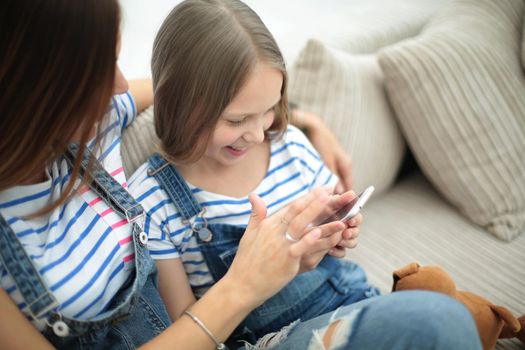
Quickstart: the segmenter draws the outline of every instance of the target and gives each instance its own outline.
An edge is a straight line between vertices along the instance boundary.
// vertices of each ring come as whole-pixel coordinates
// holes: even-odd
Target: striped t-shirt
[[[148,246],[152,259],[162,259],[181,258],[188,276],[190,284],[199,296],[214,283],[189,225],[182,223],[181,217],[173,203],[154,177],[147,175],[148,163],[141,166],[130,178],[130,191],[143,206],[146,212],[145,230],[149,237]],[[259,195],[266,203],[269,216],[299,197],[307,193],[314,187],[327,184],[335,185],[337,178],[324,164],[316,151],[301,131],[290,125],[285,136],[271,144],[271,156],[267,173],[262,181],[253,192]],[[205,210],[204,217],[211,223],[222,223],[236,225],[247,225],[251,211],[251,206],[247,197],[235,198],[203,190],[187,183],[196,199]]]
[[[59,312],[66,317],[88,320],[103,312],[111,300],[130,274],[134,258],[130,225],[109,207],[90,189],[79,190],[65,203],[47,215],[33,219],[24,218],[60,197],[71,176],[71,168],[63,157],[53,163],[47,170],[48,180],[42,183],[13,187],[0,193],[0,212],[17,236],[48,289],[53,293],[59,304]],[[134,101],[129,92],[112,98],[112,107],[101,124],[101,143],[94,149],[93,140],[89,145],[106,170],[123,186],[127,186],[122,164],[120,149],[121,131],[136,117],[136,109]],[[44,320],[34,320],[27,312],[24,301],[11,276],[0,262],[0,287],[4,289],[18,306],[40,330],[45,326]]]

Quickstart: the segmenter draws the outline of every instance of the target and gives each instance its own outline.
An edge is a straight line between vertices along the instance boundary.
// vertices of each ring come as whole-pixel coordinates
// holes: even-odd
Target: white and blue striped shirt
[[[167,194],[155,179],[147,174],[148,163],[141,166],[130,179],[130,191],[148,213],[145,224],[145,230],[149,236],[148,248],[153,259],[162,259],[181,258],[191,285],[199,290],[198,296],[214,283],[191,230],[187,224],[183,224],[179,213]],[[316,151],[301,131],[290,125],[285,136],[271,145],[271,156],[267,173],[262,181],[253,192],[262,197],[266,204],[270,215],[297,198],[307,193],[314,187],[327,184],[335,185],[338,179],[324,164]],[[205,216],[209,223],[222,223],[236,225],[247,225],[251,211],[251,206],[247,197],[241,198],[234,198],[219,194],[209,192],[188,184],[197,201],[206,209]]]
[[[60,197],[71,176],[71,169],[63,157],[47,168],[48,180],[42,183],[13,187],[0,193],[0,212],[17,236],[48,289],[52,292],[60,305],[59,312],[66,317],[88,320],[103,312],[121,286],[130,274],[134,257],[130,225],[102,201],[94,192],[87,188],[77,189],[75,194],[62,205],[47,215],[36,218],[24,218]],[[102,124],[102,138],[99,146],[93,149],[93,141],[89,145],[106,170],[123,186],[127,187],[121,159],[120,144],[122,130],[136,117],[136,109],[134,101],[129,93],[114,96],[111,107]],[[27,312],[24,301],[12,278],[0,263],[0,287],[6,291],[18,306],[40,330],[45,326],[44,320],[34,320]]]

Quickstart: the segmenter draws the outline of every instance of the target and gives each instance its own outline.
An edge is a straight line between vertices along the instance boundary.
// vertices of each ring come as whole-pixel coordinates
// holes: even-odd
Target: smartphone
[[[351,219],[358,214],[370,197],[374,191],[374,186],[368,186],[365,190],[346,205],[326,219],[320,224],[325,224],[334,221],[340,221],[345,222]]]

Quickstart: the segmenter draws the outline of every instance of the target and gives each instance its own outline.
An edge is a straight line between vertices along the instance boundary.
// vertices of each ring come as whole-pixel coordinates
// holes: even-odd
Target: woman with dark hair
[[[119,8],[116,0],[31,0],[7,0],[0,4],[0,197],[0,341],[2,347],[30,349],[53,346],[66,348],[81,347],[136,347],[152,339],[169,325],[169,320],[155,285],[155,268],[146,250],[147,238],[141,228],[144,219],[141,207],[127,193],[120,152],[120,134],[138,112],[152,101],[150,82],[131,83],[131,92],[116,64],[119,41]],[[269,237],[264,241],[246,241],[236,260],[241,265],[248,255],[263,280],[233,272],[202,304],[235,304],[243,307],[226,322],[233,325],[243,318],[243,310],[253,307],[277,291],[301,269],[310,268],[316,262],[302,256],[332,243],[327,240],[304,239],[292,249],[284,247],[278,256],[266,249],[252,255],[255,243],[259,248],[270,244],[272,236],[280,235],[277,218],[254,220],[246,236]],[[296,201],[287,211],[289,220],[308,220],[321,210],[322,191],[317,191]],[[209,340],[190,321],[175,325],[157,343],[177,344],[180,339],[189,339],[198,347]],[[244,304],[237,303],[249,285],[251,298]],[[272,268],[264,264],[271,259]]]
[[[249,312],[276,293],[301,271],[314,268],[326,252],[338,243],[313,233],[304,235],[297,243],[282,245],[286,226],[304,228],[320,214],[328,214],[343,204],[333,200],[326,210],[329,199],[325,191],[317,189],[293,202],[271,217],[265,217],[264,203],[253,201],[253,214],[229,271],[192,308],[192,313],[171,325],[156,286],[156,270],[147,250],[148,236],[143,232],[144,210],[128,193],[120,153],[121,132],[152,99],[149,84],[130,84],[130,91],[116,64],[119,38],[119,8],[116,0],[2,0],[0,4],[0,187],[0,344],[5,349],[76,348],[96,349],[109,348],[127,349],[135,347],[201,349],[224,348],[221,344]],[[341,333],[346,340],[349,322],[332,321],[333,314],[296,326],[284,346],[303,348],[316,329],[323,347],[337,346]],[[468,313],[459,307],[448,307],[447,319],[429,322],[417,321],[418,333],[424,328],[428,338],[439,334],[434,328],[471,345],[476,331]],[[398,296],[362,307],[359,328],[352,335],[358,345],[365,341],[370,320],[385,314],[383,304],[393,304]],[[391,337],[381,337],[385,344],[405,344],[417,330],[397,327],[408,307],[398,302],[397,315],[385,315],[384,325],[392,335],[399,329],[407,330],[400,343]],[[451,303],[444,298],[432,300],[437,308]]]

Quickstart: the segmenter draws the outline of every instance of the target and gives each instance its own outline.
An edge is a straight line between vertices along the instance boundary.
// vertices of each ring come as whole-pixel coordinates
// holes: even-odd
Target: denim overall
[[[284,287],[281,291],[253,310],[231,336],[226,344],[231,348],[237,348],[242,345],[238,340],[243,340],[252,343],[265,334],[276,331],[298,319],[304,321],[334,310],[339,307],[379,294],[378,290],[367,283],[363,270],[357,265],[349,261],[326,256],[314,270],[300,274]],[[155,178],[168,195],[181,215],[183,222],[189,223],[191,218],[197,216],[191,227],[214,281],[221,279],[226,273],[234,258],[245,227],[225,224],[208,223],[204,216],[204,211],[194,197],[186,182],[174,167],[158,154],[154,154],[149,159],[150,168],[147,173]]]
[[[95,159],[92,163],[89,175],[91,179],[90,188],[94,191],[112,208],[131,223],[135,256],[134,263],[134,270],[128,280],[116,295],[106,311],[89,321],[66,318],[60,314],[58,302],[43,282],[13,231],[0,214],[0,260],[14,280],[27,306],[29,314],[35,319],[48,318],[43,334],[56,348],[79,349],[133,349],[143,344],[162,332],[171,323],[158,293],[156,282],[156,270],[147,250],[147,237],[140,225],[144,218],[143,209],[116,180],[107,173]],[[78,152],[78,145],[71,145],[65,156],[67,161],[72,164]],[[83,157],[81,176],[85,173],[91,155],[87,150]]]

